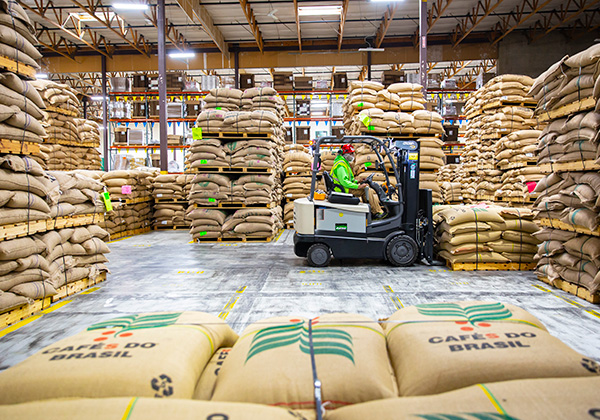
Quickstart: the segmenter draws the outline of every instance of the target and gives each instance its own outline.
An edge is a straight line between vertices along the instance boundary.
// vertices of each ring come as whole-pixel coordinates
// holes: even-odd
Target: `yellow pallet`
[[[39,143],[24,141],[17,141],[4,139],[0,139],[0,154],[7,154],[30,155],[39,154],[40,150],[40,145]]]
[[[275,140],[276,136],[271,133],[259,133],[237,132],[203,132],[202,136],[204,139],[209,138],[220,138],[241,139],[239,138],[248,139],[271,139]]]
[[[446,264],[452,271],[530,271],[536,268],[536,263],[517,263],[513,262],[505,263],[453,263],[447,259]]]
[[[47,225],[47,230],[59,229],[78,226],[83,226],[93,224],[98,224],[104,221],[104,213],[98,213],[96,214],[89,214],[63,217],[59,217],[52,219],[46,221]]]
[[[23,305],[4,313],[0,314],[0,328],[3,328],[36,314],[49,307],[51,304],[80,292],[94,285],[106,280],[106,273],[102,273],[94,280],[86,278],[63,286],[58,289],[58,294],[54,296],[41,299],[36,299],[33,303]]]
[[[557,229],[580,233],[593,236],[600,236],[600,228],[593,231],[587,228],[566,223],[556,219],[542,218],[535,221],[542,226],[549,227]]]
[[[152,230],[189,230],[191,226],[183,225],[154,225]]]
[[[100,142],[85,142],[83,143],[79,142],[60,139],[49,138],[44,140],[45,145],[46,144],[57,144],[65,146],[73,147],[90,148],[95,148],[100,147]]]
[[[525,101],[512,101],[506,100],[500,99],[502,100],[497,100],[483,106],[482,109],[485,110],[489,110],[511,106],[517,106],[529,108],[535,108],[537,105],[537,101],[533,100]]]
[[[208,167],[185,168],[185,174],[217,173],[240,174],[274,174],[274,168],[256,167],[212,167],[206,166]]]
[[[538,276],[539,280],[558,289],[562,290],[594,304],[600,303],[600,296],[598,293],[592,294],[585,288],[581,286],[559,279],[552,281],[546,277],[542,276]]]
[[[579,160],[579,161],[555,163],[545,163],[538,165],[542,173],[565,172],[590,171],[595,171],[600,170],[600,164],[599,164],[592,160],[588,160],[584,161]]]
[[[596,101],[593,97],[589,97],[582,100],[571,103],[563,106],[557,109],[549,111],[541,110],[537,112],[539,121],[544,122],[553,120],[576,113],[593,109],[596,105]]]
[[[112,234],[110,236],[110,241],[108,242],[123,238],[128,237],[134,236],[150,232],[151,231],[151,227],[150,226],[142,228],[133,230],[129,230]]]
[[[204,206],[196,204],[191,204],[192,208],[211,209],[249,209],[256,208],[254,209],[261,208],[273,208],[277,206],[277,202],[272,202],[268,204],[247,204],[239,202],[221,202],[216,204],[213,206]]]
[[[13,224],[9,224],[0,226],[0,241],[8,240],[31,235],[36,233],[43,232],[47,231],[47,220],[41,220],[39,221],[34,221],[22,223]]]
[[[111,201],[113,204],[117,203],[124,204],[137,204],[141,203],[150,202],[153,200],[152,197],[148,196],[146,197],[140,197],[133,199],[129,199],[111,198]]]
[[[75,117],[79,117],[79,114],[73,111],[71,111],[57,107],[51,106],[47,106],[45,110],[47,112],[52,112],[60,114],[67,116]]]
[[[194,239],[194,242],[199,243],[266,243],[271,242],[277,238],[282,232],[281,230],[274,235],[270,237],[266,238],[238,238],[230,237],[212,238],[202,239],[200,238]]]
[[[0,68],[13,72],[31,79],[35,78],[36,70],[32,67],[16,61],[10,58],[4,56],[0,56]]]

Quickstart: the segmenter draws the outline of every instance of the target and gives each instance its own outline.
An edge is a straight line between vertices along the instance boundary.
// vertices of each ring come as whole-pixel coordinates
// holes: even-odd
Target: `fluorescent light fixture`
[[[341,15],[342,10],[342,6],[333,6],[330,5],[326,6],[298,6],[298,16],[308,16],[329,15]]]
[[[371,0],[371,2],[399,2],[404,0]]]
[[[91,96],[91,98],[90,99],[94,101],[102,101],[106,99],[106,97],[100,96]]]
[[[116,3],[112,4],[113,9],[122,10],[129,10],[133,11],[138,10],[148,10],[149,6],[147,4],[133,3]]]
[[[168,53],[169,57],[174,58],[191,58],[195,57],[196,54],[193,52],[170,52],[172,53]]]
[[[99,20],[100,19],[98,18],[103,19],[107,18],[110,22],[115,15],[115,12],[108,12],[107,16],[103,15],[105,14],[101,12],[99,12],[94,15],[84,12],[80,12],[82,13],[70,13],[69,16],[72,16],[77,19],[81,22],[94,22]]]
[[[48,74],[44,73],[37,73],[36,75],[36,79],[48,79]]]
[[[379,48],[368,47],[364,48],[359,48],[358,52],[382,52],[386,50],[383,48]]]

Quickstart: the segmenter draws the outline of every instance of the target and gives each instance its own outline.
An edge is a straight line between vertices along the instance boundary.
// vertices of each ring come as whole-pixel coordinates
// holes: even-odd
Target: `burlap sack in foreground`
[[[600,403],[598,391],[600,387],[600,378],[588,378],[537,379],[481,384],[439,395],[429,396],[396,398],[361,404],[333,411],[326,416],[326,420],[353,420],[374,419],[383,420],[422,419],[440,419],[465,420],[469,419],[542,420],[552,419],[559,420],[581,420],[596,419],[600,414]]]
[[[212,400],[261,403],[296,409],[314,409],[313,379],[308,337],[308,321],[302,318],[278,317],[264,320],[248,327],[240,336],[220,370]],[[317,372],[322,385],[323,400],[330,409],[351,404],[397,396],[397,389],[387,354],[385,339],[381,327],[371,319],[356,314],[332,313],[313,319],[313,346],[315,353]]]
[[[52,344],[24,361],[0,373],[0,404],[10,404],[45,399],[73,397],[119,397],[123,396],[185,398],[191,399],[200,376],[215,351],[222,347],[231,346],[238,337],[225,322],[215,316],[200,312],[183,312],[179,313],[159,313],[130,315],[94,324],[85,331]]]
[[[0,406],[0,418],[15,420],[56,420],[71,419],[104,420],[124,419],[131,420],[155,420],[171,419],[184,420],[188,419],[233,420],[258,419],[267,420],[307,420],[299,413],[294,413],[285,409],[252,404],[222,403],[199,401],[144,398],[100,398],[96,399],[51,400],[4,406]]]
[[[538,319],[524,310],[509,304],[472,301],[424,304],[399,310],[389,318],[385,325],[390,358],[396,374],[400,396],[411,396],[437,394],[481,383],[521,379],[563,377],[578,377],[598,375],[600,371],[598,364],[578,353],[550,334]]]

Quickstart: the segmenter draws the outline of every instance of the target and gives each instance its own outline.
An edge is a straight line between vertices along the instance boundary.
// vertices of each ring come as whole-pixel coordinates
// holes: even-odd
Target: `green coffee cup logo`
[[[464,319],[474,326],[476,322],[496,321],[510,318],[513,314],[501,303],[481,304],[468,306],[464,308],[455,303],[436,303],[432,304],[428,304],[416,305],[419,314],[427,316],[438,317],[458,317]]]

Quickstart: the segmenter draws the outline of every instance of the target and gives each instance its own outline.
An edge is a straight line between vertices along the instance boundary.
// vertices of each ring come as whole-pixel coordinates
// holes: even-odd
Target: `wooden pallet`
[[[494,201],[496,200],[495,196],[491,195],[477,195],[475,199],[479,200],[488,201]]]
[[[295,230],[295,226],[294,223],[286,223],[285,228],[286,226],[286,230],[287,229]]]
[[[203,206],[196,204],[191,204],[192,208],[209,209],[242,209],[249,208],[247,209],[256,208],[273,208],[277,206],[277,202],[272,202],[268,204],[247,204],[239,202],[220,202],[213,206]]]
[[[39,154],[40,150],[40,145],[39,143],[23,141],[16,141],[12,140],[0,139],[0,154],[7,154],[30,155]]]
[[[574,102],[570,104],[565,105],[557,109],[548,111],[542,110],[537,111],[538,119],[540,122],[544,122],[553,120],[576,113],[593,109],[596,105],[596,101],[593,97],[589,97],[579,101]]]
[[[263,133],[231,132],[203,132],[202,135],[203,139],[210,138],[216,138],[223,139],[227,138],[232,139],[241,139],[239,138],[248,139],[274,139],[277,137],[270,133]]]
[[[521,264],[513,262],[505,263],[453,263],[447,259],[446,264],[452,271],[530,271],[535,269],[537,263],[521,263]]]
[[[266,243],[271,242],[278,236],[276,235],[266,238],[238,238],[230,237],[212,238],[204,239],[198,238],[193,241],[199,243],[221,243],[225,242],[232,243]]]
[[[510,101],[501,99],[482,106],[482,110],[488,110],[500,108],[508,106],[517,106],[529,108],[533,109],[537,107],[537,101],[532,100],[528,101]]]
[[[527,205],[532,205],[536,202],[537,198],[537,196],[533,196],[529,195],[528,197],[514,197],[502,196],[496,197],[496,200],[501,202],[505,202],[516,203]]]
[[[54,296],[41,299],[37,299],[31,304],[26,304],[4,313],[0,314],[0,328],[3,328],[36,314],[49,307],[53,303],[57,302],[65,297],[69,297],[90,287],[106,280],[106,273],[102,273],[94,280],[87,278],[70,283],[61,287],[57,290],[58,294]]]
[[[155,203],[158,204],[177,204],[186,205],[188,204],[188,200],[186,199],[177,200],[169,199],[158,198],[154,198]]]
[[[73,111],[67,110],[62,108],[51,106],[47,106],[45,110],[47,112],[53,112],[55,113],[73,117],[79,117],[79,114]]]
[[[209,173],[218,173],[241,174],[270,174],[274,173],[274,168],[252,167],[210,167],[206,167],[196,168],[185,168],[185,174]]]
[[[556,288],[576,296],[587,301],[587,302],[595,304],[600,303],[600,296],[598,293],[592,294],[585,288],[569,282],[559,279],[552,281],[546,277],[538,275],[538,279],[543,282]]]
[[[600,228],[593,231],[587,228],[566,223],[561,221],[557,219],[542,218],[540,219],[536,219],[537,223],[542,226],[568,231],[580,233],[592,236],[600,236]]]
[[[138,235],[150,232],[152,227],[148,226],[143,228],[131,230],[124,231],[120,232],[110,235],[110,241],[114,241],[115,240]]]
[[[504,171],[512,169],[517,169],[529,166],[537,166],[537,160],[528,160],[526,161],[510,162],[506,165],[499,165],[499,169]]]
[[[17,62],[13,59],[9,58],[5,56],[0,56],[0,68],[4,69],[22,76],[26,77],[30,79],[34,79],[36,74],[36,69],[30,66]]]
[[[171,226],[165,225],[154,225],[152,230],[189,230],[191,226],[185,225],[169,225]]]
[[[84,142],[84,143],[73,141],[52,138],[44,139],[44,144],[57,144],[65,146],[73,147],[90,148],[98,148],[101,144],[98,142]]]
[[[148,197],[139,197],[134,199],[130,199],[112,198],[111,196],[111,201],[114,205],[116,203],[125,204],[136,204],[140,203],[151,202],[152,201],[152,197],[150,196],[146,196]]]
[[[88,225],[93,224],[98,224],[104,221],[104,213],[98,213],[96,214],[90,214],[71,216],[62,217],[58,217],[54,219],[47,220],[47,230],[59,229],[71,227]]]
[[[46,232],[48,220],[40,220],[38,221],[34,221],[22,223],[10,224],[0,226],[0,241],[8,240],[31,235],[40,232]]]
[[[540,170],[542,173],[563,172],[591,171],[595,171],[600,170],[600,164],[599,164],[592,160],[588,160],[584,161],[578,160],[580,161],[553,163],[544,163],[539,165]]]

